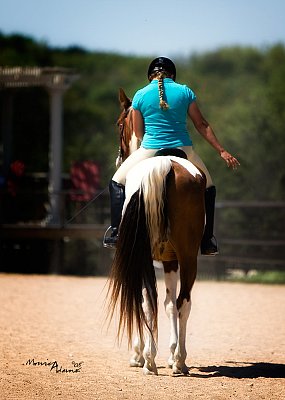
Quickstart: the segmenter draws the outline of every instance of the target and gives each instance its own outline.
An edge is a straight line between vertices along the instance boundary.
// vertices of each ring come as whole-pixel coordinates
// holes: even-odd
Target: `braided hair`
[[[165,110],[169,109],[169,105],[167,103],[164,98],[164,86],[163,82],[164,78],[169,77],[170,77],[170,74],[165,71],[162,70],[162,71],[155,72],[150,76],[151,80],[154,79],[158,79],[159,100],[160,109]]]
[[[169,105],[167,103],[164,99],[164,89],[163,80],[166,76],[166,73],[162,71],[161,71],[157,73],[158,82],[159,98],[160,102],[159,102],[161,110],[165,110],[169,109]]]

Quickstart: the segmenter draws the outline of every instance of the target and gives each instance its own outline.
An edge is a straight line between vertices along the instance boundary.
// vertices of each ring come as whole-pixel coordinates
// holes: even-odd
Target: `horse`
[[[119,307],[118,338],[123,336],[123,331],[127,330],[128,346],[132,346],[133,333],[137,334],[133,343],[134,354],[130,360],[130,366],[142,367],[144,374],[158,375],[155,359],[157,353],[158,327],[158,315],[157,284],[154,264],[159,261],[163,265],[165,285],[165,296],[164,307],[170,322],[170,353],[168,364],[174,374],[189,374],[189,369],[186,364],[186,329],[191,307],[191,291],[197,275],[197,257],[204,229],[205,217],[204,195],[206,183],[205,174],[185,158],[185,153],[178,149],[174,149],[174,155],[164,155],[163,151],[159,155],[140,162],[128,173],[125,187],[126,197],[119,232],[119,237],[110,272],[108,293],[109,299],[109,315],[110,321],[114,316],[115,310]],[[117,122],[120,133],[119,153],[116,162],[117,166],[129,156],[140,144],[133,131],[131,100],[127,97],[123,89],[119,89],[119,98],[122,111]],[[177,287],[180,280],[180,289],[177,297]]]

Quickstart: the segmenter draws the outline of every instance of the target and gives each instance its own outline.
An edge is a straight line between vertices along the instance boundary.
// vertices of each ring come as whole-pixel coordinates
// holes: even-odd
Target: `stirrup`
[[[116,234],[112,236],[112,234],[109,236],[107,236],[109,231],[114,228],[111,225],[106,231],[104,235],[103,242],[103,246],[106,248],[110,248],[114,249],[116,248],[116,244],[118,239],[118,235],[116,232]]]
[[[201,245],[201,255],[206,256],[214,256],[218,254],[219,254],[217,243],[215,236],[212,236],[211,238],[205,241],[202,240]]]

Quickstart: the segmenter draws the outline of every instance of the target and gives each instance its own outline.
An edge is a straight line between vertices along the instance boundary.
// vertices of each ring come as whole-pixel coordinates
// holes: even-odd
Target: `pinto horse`
[[[126,182],[126,197],[116,250],[110,274],[109,287],[109,318],[113,318],[117,305],[119,309],[119,319],[118,336],[120,337],[126,328],[129,346],[131,346],[133,334],[137,334],[134,344],[134,354],[130,361],[130,366],[142,366],[145,374],[158,374],[155,359],[157,351],[158,312],[157,289],[154,260],[162,262],[166,288],[165,309],[170,321],[170,354],[168,364],[174,374],[187,374],[189,369],[186,365],[186,328],[191,306],[191,291],[196,278],[198,252],[203,234],[205,217],[204,196],[206,180],[204,174],[189,161],[175,155],[153,157],[138,163],[128,174]],[[118,120],[120,131],[120,145],[117,166],[139,145],[132,128],[132,114],[131,101],[120,88],[119,96],[122,112]],[[180,279],[180,289],[177,297],[177,287]]]

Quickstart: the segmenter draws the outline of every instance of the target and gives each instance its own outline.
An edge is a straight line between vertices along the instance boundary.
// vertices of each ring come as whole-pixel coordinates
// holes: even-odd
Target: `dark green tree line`
[[[283,132],[285,124],[285,48],[281,43],[271,47],[263,49],[236,47],[222,48],[215,51],[174,60],[177,66],[177,81],[187,84],[195,90],[200,107],[226,149],[238,157],[241,163],[239,170],[235,172],[230,171],[215,152],[195,131],[194,126],[188,125],[193,137],[196,150],[204,160],[210,171],[217,187],[219,199],[279,200],[285,197],[285,145]],[[41,42],[37,42],[31,38],[18,35],[5,36],[0,34],[0,66],[51,66],[74,68],[81,78],[66,92],[64,99],[64,171],[68,174],[72,160],[94,159],[100,163],[102,175],[102,186],[105,186],[115,168],[114,163],[118,148],[118,129],[115,123],[119,114],[118,91],[121,86],[131,98],[136,90],[147,83],[146,73],[150,58],[94,52],[90,52],[78,47],[62,48],[52,48]],[[24,160],[29,172],[48,170],[47,150],[48,140],[48,96],[39,89],[22,89],[15,93],[15,104],[17,115],[15,122],[14,158]],[[6,91],[0,91],[1,102]]]

